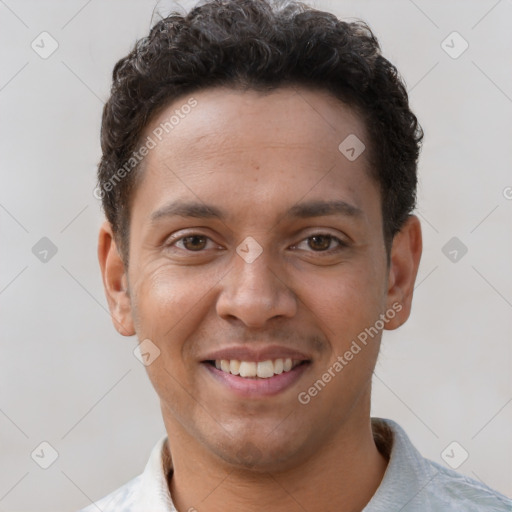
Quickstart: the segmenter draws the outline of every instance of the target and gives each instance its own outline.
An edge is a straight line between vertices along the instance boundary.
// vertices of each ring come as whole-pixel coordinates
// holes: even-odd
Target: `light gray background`
[[[112,67],[150,27],[154,7],[167,14],[169,4],[149,0],[35,1],[0,0],[0,150],[2,181],[0,193],[1,240],[0,295],[1,326],[0,387],[0,512],[72,511],[110,492],[142,471],[152,446],[164,432],[158,402],[142,366],[132,354],[137,340],[121,338],[112,327],[106,308],[96,257],[97,230],[103,218],[93,193],[96,164],[100,156],[99,137],[101,106],[108,96]],[[397,65],[408,85],[412,106],[427,132],[420,165],[419,212],[423,224],[425,248],[420,269],[412,318],[399,332],[386,333],[374,380],[373,415],[395,419],[403,426],[423,454],[445,465],[440,453],[454,440],[470,454],[458,470],[512,497],[512,347],[512,229],[511,119],[512,111],[512,4],[511,0],[453,1],[318,1],[314,4],[344,17],[360,17],[368,21],[379,38],[386,56]],[[60,455],[54,464],[44,471],[29,455],[43,441],[49,442]],[[48,31],[60,46],[48,59],[42,59],[30,46],[42,31]],[[449,56],[440,44],[455,30],[470,44],[457,60]],[[46,236],[59,248],[57,254],[44,264],[32,252],[33,245]],[[455,236],[469,249],[454,263],[441,250]],[[447,41],[456,51],[460,44],[452,38]],[[458,445],[452,455],[461,457]]]

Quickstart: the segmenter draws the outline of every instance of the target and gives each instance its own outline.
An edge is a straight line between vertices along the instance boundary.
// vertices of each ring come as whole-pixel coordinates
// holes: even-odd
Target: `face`
[[[407,230],[395,240],[389,265],[384,244],[379,186],[370,176],[366,150],[356,159],[348,159],[337,147],[350,135],[355,135],[369,148],[364,125],[352,110],[327,93],[284,88],[268,94],[220,89],[205,90],[193,95],[198,104],[148,153],[132,202],[128,272],[121,264],[107,224],[100,235],[100,257],[109,303],[121,333],[152,341],[161,353],[146,369],[160,399],[167,431],[202,446],[212,456],[234,464],[263,469],[287,467],[305,459],[368,418],[371,378],[378,352],[382,328],[394,328],[404,321],[409,311],[411,288],[419,258],[419,235],[416,228],[416,249]],[[146,129],[145,139],[189,99],[170,104]]]

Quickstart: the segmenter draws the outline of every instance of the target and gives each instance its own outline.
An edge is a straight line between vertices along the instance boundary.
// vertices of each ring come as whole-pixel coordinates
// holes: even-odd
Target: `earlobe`
[[[387,297],[387,307],[392,309],[397,313],[386,325],[386,329],[392,330],[397,328],[407,320],[410,314],[415,283],[422,251],[422,243],[421,226],[419,220],[416,216],[410,215],[402,228],[394,237],[391,251],[390,260]]]
[[[131,336],[135,334],[126,270],[124,263],[118,250],[110,223],[106,220],[100,228],[98,243],[98,257],[101,270],[103,283],[113,323],[117,331],[124,336]]]

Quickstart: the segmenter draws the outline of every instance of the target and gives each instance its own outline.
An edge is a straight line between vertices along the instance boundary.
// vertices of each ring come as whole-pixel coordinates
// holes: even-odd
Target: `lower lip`
[[[241,397],[247,398],[252,397],[272,396],[284,391],[295,383],[309,367],[310,363],[300,364],[291,370],[269,378],[246,378],[227,373],[208,363],[202,363],[213,376],[221,383],[229,388],[232,392]]]

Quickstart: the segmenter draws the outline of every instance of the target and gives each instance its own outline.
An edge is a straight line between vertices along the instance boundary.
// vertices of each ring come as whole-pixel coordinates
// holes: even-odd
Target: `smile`
[[[294,360],[290,358],[280,358],[273,360],[267,360],[258,362],[246,361],[242,361],[234,359],[230,360],[223,359],[208,362],[214,364],[217,369],[227,373],[245,378],[254,378],[267,379],[283,373],[290,371],[298,365],[304,362],[300,360]]]
[[[224,389],[243,399],[261,399],[279,394],[292,387],[311,366],[311,360],[297,360],[289,358],[279,358],[255,362],[232,359],[209,360],[203,361],[203,366],[214,379]]]

